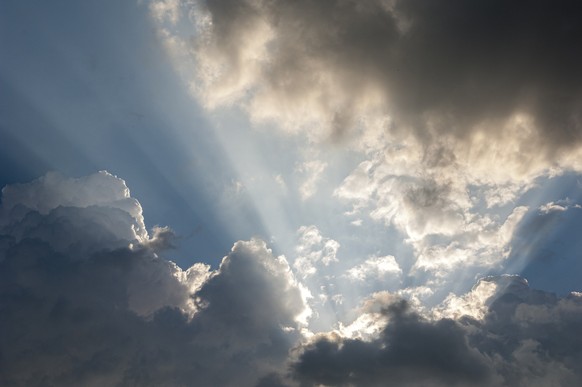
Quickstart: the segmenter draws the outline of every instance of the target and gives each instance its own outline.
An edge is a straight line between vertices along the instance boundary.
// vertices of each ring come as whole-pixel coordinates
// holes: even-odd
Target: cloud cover
[[[56,174],[50,174],[30,183],[4,188],[0,252],[0,331],[0,384],[8,386],[72,385],[162,385],[175,386],[198,385],[254,385],[262,377],[281,367],[292,344],[296,341],[299,316],[305,312],[304,300],[285,259],[274,257],[262,241],[237,242],[215,272],[201,262],[184,271],[158,255],[171,237],[170,229],[156,228],[150,237],[144,227],[140,204],[131,197],[124,181],[105,172],[78,179],[68,179]]]
[[[471,3],[454,0],[436,3],[428,1],[293,1],[247,1],[213,0],[195,4],[189,17],[196,19],[198,30],[192,45],[180,48],[193,54],[198,67],[195,71],[196,89],[204,105],[211,106],[241,101],[254,119],[272,121],[283,127],[323,132],[324,136],[338,136],[359,126],[372,126],[397,138],[413,134],[416,141],[425,146],[444,137],[454,157],[468,160],[482,157],[480,145],[484,136],[494,146],[488,149],[501,157],[502,151],[518,151],[520,155],[506,156],[523,168],[529,163],[548,165],[561,158],[561,152],[580,147],[582,88],[579,77],[582,57],[576,48],[582,41],[582,31],[578,22],[582,9],[576,1],[511,2],[494,1]],[[180,9],[188,11],[187,2]],[[467,151],[466,146],[479,148]],[[561,162],[573,163],[570,158]]]
[[[476,319],[465,315],[455,319],[441,316],[431,319],[421,315],[406,301],[393,296],[383,298],[381,313],[387,321],[378,337],[372,340],[350,339],[331,334],[320,336],[304,347],[292,369],[294,377],[304,385],[355,386],[382,386],[388,384],[399,386],[560,386],[574,385],[582,381],[582,374],[578,365],[582,355],[576,332],[582,318],[582,299],[579,293],[573,293],[562,299],[553,294],[531,289],[525,280],[515,276],[483,278],[465,298],[476,300],[475,293],[482,293],[483,287],[495,287],[495,292],[473,304],[471,308],[485,307],[487,312],[483,317]]]
[[[160,256],[172,235],[168,228],[156,228],[152,236],[135,228],[144,221],[119,207],[118,200],[131,199],[133,209],[140,205],[130,196],[124,181],[104,172],[84,178],[69,179],[53,174],[29,183],[6,188],[8,201],[3,202],[0,247],[0,382],[6,386],[75,385],[154,385],[289,386],[334,385],[381,386],[388,382],[400,386],[490,385],[495,386],[518,386],[575,385],[582,380],[579,364],[582,358],[577,332],[582,321],[582,296],[574,292],[565,297],[531,289],[525,280],[516,276],[487,277],[479,281],[472,291],[459,297],[451,294],[443,304],[431,310],[419,309],[396,293],[378,292],[363,303],[352,326],[314,335],[309,333],[310,311],[304,285],[299,282],[284,257],[275,257],[262,241],[237,242],[215,271],[200,263],[185,271]],[[299,231],[303,247],[324,246],[328,241],[312,226]],[[392,257],[374,257],[365,262],[381,261],[397,270]],[[96,180],[103,189],[98,200],[90,200]],[[85,199],[69,200],[73,194],[82,194]]]
[[[186,3],[176,7],[194,19],[197,30],[191,41],[170,28],[164,29],[167,38],[184,43],[170,48],[182,68],[188,67],[188,57],[195,61],[187,76],[202,104],[211,108],[236,103],[243,105],[255,122],[272,122],[289,131],[305,131],[311,139],[355,137],[356,147],[382,149],[386,143],[405,144],[420,153],[419,163],[426,167],[456,164],[475,180],[499,183],[539,175],[552,168],[580,168],[582,85],[579,80],[582,57],[576,48],[582,41],[582,31],[577,21],[582,15],[582,7],[575,1],[511,2],[493,1],[473,3],[451,0],[435,4],[428,1],[293,1],[213,1]],[[503,164],[506,168],[490,171],[490,163]]]

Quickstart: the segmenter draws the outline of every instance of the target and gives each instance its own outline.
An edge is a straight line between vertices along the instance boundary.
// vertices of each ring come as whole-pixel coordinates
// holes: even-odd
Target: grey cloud
[[[582,374],[578,366],[582,353],[577,331],[582,319],[582,298],[578,292],[561,299],[553,294],[529,288],[527,282],[517,276],[503,276],[484,279],[497,285],[497,291],[483,320],[464,317],[456,321],[445,318],[433,320],[425,320],[404,301],[397,301],[387,306],[385,313],[389,319],[380,337],[370,342],[360,340],[322,338],[306,346],[292,369],[295,377],[305,385],[344,385],[377,386],[389,384],[399,386],[444,386],[448,385],[511,386],[576,385],[582,381]]]
[[[398,80],[404,85],[397,90],[403,93],[403,106],[414,115],[434,110],[447,112],[455,117],[458,130],[463,130],[463,124],[506,117],[516,109],[533,114],[548,135],[547,139],[564,145],[573,140],[579,140],[579,108],[581,100],[581,86],[578,75],[582,57],[575,48],[582,38],[578,21],[582,8],[575,2],[570,1],[530,3],[526,2],[514,2],[510,4],[500,1],[469,3],[454,0],[436,4],[425,1],[399,2],[396,8],[411,25],[401,42],[403,63],[409,66],[402,66],[403,77]],[[406,88],[414,84],[417,88]]]
[[[170,235],[169,229],[158,229],[151,238],[144,239],[132,232],[136,221],[130,213],[90,200],[81,206],[59,206],[40,212],[15,201],[10,212],[17,207],[26,212],[15,218],[4,217],[0,235],[0,384],[4,386],[104,386],[186,386],[195,385],[250,386],[276,378],[287,358],[289,349],[297,339],[297,316],[305,310],[303,300],[285,259],[274,257],[262,241],[238,242],[224,259],[217,271],[211,273],[206,265],[198,264],[185,271],[156,254]],[[107,174],[101,183],[117,192],[123,188],[115,177]],[[63,195],[74,194],[78,187],[67,188],[68,179],[64,178]],[[27,187],[43,186],[42,179]],[[24,186],[19,186],[20,195],[28,193]]]
[[[298,287],[294,283],[290,269],[285,259],[273,257],[263,241],[253,240],[249,242],[236,242],[232,252],[223,261],[217,274],[208,280],[196,295],[205,311],[196,319],[196,323],[204,327],[206,336],[210,343],[214,340],[229,337],[231,347],[236,348],[235,344],[264,346],[264,350],[271,350],[270,345],[279,341],[284,341],[282,327],[296,327],[296,317],[303,312],[304,304]],[[213,332],[217,337],[212,337]]]
[[[356,339],[348,339],[336,341],[325,339],[316,342],[308,347],[294,367],[295,376],[306,385],[319,384],[338,386],[356,385],[361,386],[380,386],[384,385],[411,386],[482,385],[491,378],[487,360],[478,352],[467,345],[463,329],[453,320],[444,319],[433,323],[425,320],[411,310],[406,301],[401,301],[388,306],[385,312],[390,319],[379,339],[369,342]]]
[[[579,293],[572,293],[565,297],[559,297],[554,294],[530,288],[525,280],[515,277],[492,278],[500,284],[500,291],[489,307],[489,311],[481,325],[477,325],[480,329],[469,335],[470,342],[482,352],[491,356],[498,355],[496,367],[503,376],[507,385],[529,386],[558,385],[563,386],[579,384],[582,380],[582,374],[578,365],[582,359],[581,342],[576,332],[582,321],[582,299]]]
[[[257,94],[249,105],[276,110],[275,116],[283,115],[310,100],[312,110],[322,110],[323,120],[338,133],[355,126],[363,111],[362,107],[372,91],[379,93],[383,112],[392,116],[397,128],[416,130],[418,137],[430,143],[440,134],[448,134],[461,141],[473,131],[485,129],[488,136],[500,135],[505,122],[517,112],[532,116],[544,142],[533,145],[548,152],[579,145],[582,99],[582,56],[577,48],[582,42],[582,31],[579,21],[582,15],[582,8],[578,2],[569,0],[536,2],[518,1],[514,2],[494,1],[468,2],[453,0],[436,3],[424,0],[404,1],[247,1],[211,0],[204,3],[212,21],[211,27],[199,42],[199,57],[215,56],[222,58],[218,85],[247,88]],[[252,33],[270,34],[265,52],[255,56],[248,54],[245,40]],[[520,139],[522,151],[532,146],[531,140]]]
[[[163,227],[155,226],[152,231],[153,235],[146,243],[148,247],[157,252],[176,248],[176,244],[178,237],[169,227]]]

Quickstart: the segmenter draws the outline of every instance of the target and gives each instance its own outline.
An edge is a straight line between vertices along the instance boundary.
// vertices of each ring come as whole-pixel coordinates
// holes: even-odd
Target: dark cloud
[[[582,379],[582,374],[578,366],[582,353],[576,332],[582,319],[582,297],[576,292],[562,299],[553,294],[531,289],[525,281],[518,277],[503,276],[485,279],[496,284],[497,291],[484,319],[479,321],[466,316],[456,321],[445,318],[433,320],[424,319],[404,301],[396,301],[386,307],[385,312],[389,319],[379,338],[369,341],[355,339],[321,338],[306,346],[292,369],[294,376],[305,385],[344,385],[373,386],[391,385],[400,386],[467,386],[472,385],[487,386],[577,385]]]
[[[399,2],[395,9],[411,24],[399,45],[402,58],[401,77],[396,82],[403,82],[398,90],[403,107],[413,116],[435,110],[450,113],[455,119],[452,123],[461,131],[466,126],[486,120],[504,118],[516,110],[534,115],[545,134],[552,134],[546,139],[564,144],[579,139],[579,110],[582,94],[578,75],[582,57],[574,48],[581,43],[582,31],[576,21],[581,15],[582,7],[575,1],[543,2],[533,3],[522,1],[507,3],[500,1],[469,3],[454,0],[436,4],[426,1]]]
[[[491,372],[486,358],[474,349],[469,347],[462,327],[452,320],[445,319],[434,322],[427,321],[411,310],[405,300],[387,307],[385,311],[389,318],[389,322],[384,329],[379,339],[367,342],[358,339],[320,340],[308,346],[294,367],[294,372],[298,379],[307,385],[318,384],[333,386],[380,386],[388,384],[399,386],[415,385],[436,386],[467,385],[483,385],[491,379]]]
[[[4,191],[18,190],[25,197],[24,204],[12,200],[3,209],[0,246],[0,384],[4,386],[135,386],[186,386],[195,385],[250,386],[272,379],[282,368],[292,344],[297,340],[297,316],[304,311],[304,303],[286,261],[273,256],[262,241],[238,242],[216,272],[210,273],[207,265],[197,264],[185,271],[156,254],[171,238],[171,230],[158,228],[152,237],[136,232],[136,225],[144,221],[114,206],[108,199],[128,190],[124,182],[108,174],[91,177],[112,189],[112,195],[99,195],[99,204],[89,201],[82,206],[61,206],[59,199],[39,213],[29,199],[35,194],[40,204],[46,192],[46,177],[28,185],[9,188]],[[71,180],[59,177],[63,197],[76,194],[83,184],[71,185]]]
[[[551,152],[579,144],[581,139],[582,76],[582,56],[577,48],[582,42],[582,5],[572,0],[531,2],[525,1],[505,2],[500,0],[475,2],[456,0],[433,2],[424,0],[402,1],[253,1],[212,0],[204,2],[213,23],[198,42],[203,78],[213,73],[211,85],[220,93],[231,87],[232,95],[249,96],[239,89],[251,90],[255,95],[249,104],[252,114],[277,119],[282,125],[291,112],[301,112],[305,104],[310,104],[306,114],[314,114],[337,133],[353,126],[372,107],[394,118],[392,129],[415,130],[418,137],[430,143],[441,134],[450,134],[459,141],[478,130],[492,137],[503,136],[507,121],[517,113],[533,118],[531,130],[538,131],[542,140],[532,144],[532,135],[523,134],[518,140],[523,153],[532,146]],[[267,42],[263,51],[246,43],[253,38]]]

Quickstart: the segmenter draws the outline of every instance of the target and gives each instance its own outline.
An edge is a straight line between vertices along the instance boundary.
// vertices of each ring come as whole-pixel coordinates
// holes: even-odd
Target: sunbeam
[[[352,386],[365,387],[572,386],[582,384],[582,343],[578,332],[582,318],[580,231],[582,227],[582,61],[582,6],[569,0],[535,2],[391,0],[212,0],[58,1],[0,2],[0,183],[0,383],[4,386],[232,386],[267,387]]]

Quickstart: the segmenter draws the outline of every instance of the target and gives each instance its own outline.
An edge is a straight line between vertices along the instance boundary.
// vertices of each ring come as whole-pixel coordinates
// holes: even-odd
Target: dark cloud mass
[[[445,319],[434,322],[425,321],[417,314],[413,312],[404,300],[386,307],[385,312],[390,319],[379,339],[369,342],[356,339],[332,340],[324,339],[316,342],[307,348],[294,368],[295,373],[301,381],[332,386],[353,385],[363,386],[402,385],[483,385],[491,376],[485,357],[467,345],[463,328],[452,320]]]
[[[306,106],[320,119],[337,132],[355,126],[358,119],[376,109],[393,117],[393,129],[414,130],[422,141],[431,141],[444,133],[460,140],[478,131],[484,131],[488,136],[499,137],[510,119],[519,114],[531,118],[530,129],[540,133],[539,147],[549,153],[580,143],[581,138],[582,78],[582,55],[578,48],[582,43],[582,7],[578,1],[471,1],[451,0],[435,2],[423,0],[401,1],[343,1],[253,1],[212,0],[204,2],[213,24],[198,42],[200,63],[222,65],[209,84],[216,91],[208,90],[208,94],[224,93],[231,86],[233,95],[246,88],[256,93],[249,104],[251,113],[259,118],[276,119],[281,124]],[[253,37],[267,42],[263,52],[247,43]],[[531,145],[532,133],[519,140],[524,151]],[[208,72],[201,72],[203,78],[208,76]]]
[[[353,386],[382,386],[386,385],[405,386],[567,386],[579,384],[582,380],[582,374],[579,365],[582,355],[578,331],[582,318],[582,297],[578,292],[559,299],[553,294],[531,289],[524,280],[518,277],[503,276],[481,280],[496,283],[497,289],[483,321],[465,317],[455,320],[445,318],[433,320],[424,319],[403,300],[387,305],[384,311],[389,319],[379,338],[368,342],[357,339],[321,338],[306,347],[293,367],[294,376],[305,385]]]
[[[66,179],[53,174],[28,184],[5,188],[0,244],[0,386],[190,386],[194,385],[251,386],[280,368],[292,343],[296,341],[297,316],[303,311],[304,305],[285,260],[273,257],[262,241],[238,242],[217,271],[210,273],[207,265],[197,264],[185,272],[156,254],[171,240],[169,229],[156,229],[151,237],[135,225],[144,223],[140,212],[134,216],[118,207],[119,200],[129,200],[138,206],[122,180],[103,172],[86,178]],[[106,190],[85,190],[96,182]],[[91,195],[97,195],[100,200],[90,200]],[[45,203],[42,209],[34,203]]]

